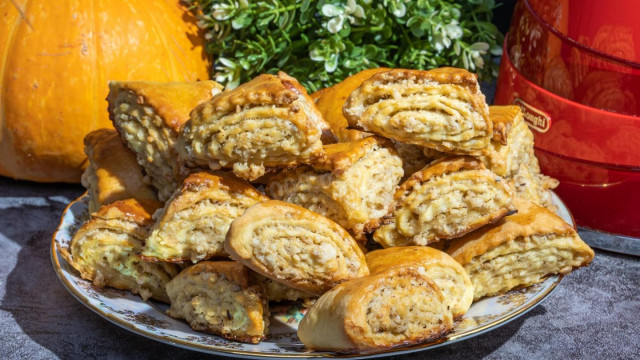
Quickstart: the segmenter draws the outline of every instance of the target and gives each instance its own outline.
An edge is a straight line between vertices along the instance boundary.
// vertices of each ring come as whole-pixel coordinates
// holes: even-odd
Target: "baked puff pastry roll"
[[[157,200],[155,191],[145,183],[142,168],[137,164],[135,156],[122,142],[116,130],[110,129],[98,129],[86,135],[84,139],[85,150],[89,163],[81,179],[83,186],[88,189],[89,199],[89,210],[91,214],[96,211],[102,206],[118,200],[133,198],[144,200]]]
[[[225,241],[225,249],[231,258],[242,263],[262,275],[289,286],[316,295],[320,295],[341,282],[369,274],[364,255],[353,238],[341,227],[329,219],[296,205],[275,200],[271,200],[253,205],[242,216],[232,222]]]
[[[474,299],[501,294],[517,287],[525,287],[539,282],[545,277],[552,274],[566,274],[576,268],[588,265],[594,257],[594,251],[581,240],[576,231],[551,211],[525,200],[517,198],[515,202],[518,212],[514,215],[508,216],[497,223],[480,229],[452,242],[446,252],[461,264],[469,275],[474,286]]]
[[[393,209],[393,194],[403,174],[402,162],[390,141],[379,137],[368,137],[357,141],[334,144],[324,146],[325,158],[309,167],[301,167],[283,172],[271,178],[266,187],[266,192],[272,198],[296,204],[329,218],[354,234],[357,239],[364,238],[364,233],[375,230]]]
[[[129,148],[136,154],[138,162],[145,170],[147,182],[157,189],[159,198],[163,201],[169,198],[174,190],[180,185],[182,179],[180,166],[175,145],[181,125],[188,120],[190,111],[199,104],[210,99],[222,90],[222,86],[214,81],[188,82],[168,82],[164,83],[137,81],[126,82],[113,81],[109,82],[109,93],[107,98],[110,117],[114,125]]]
[[[445,302],[455,318],[459,318],[467,312],[473,301],[473,286],[469,277],[462,266],[450,256],[443,252],[430,247],[418,246],[409,246],[405,247],[395,247],[372,251],[365,255],[371,274],[375,274],[391,268],[402,267],[423,268],[427,276],[433,280],[443,294]]]
[[[231,169],[238,176],[247,180],[253,180],[263,175],[268,168],[289,167],[309,162],[322,156],[322,135],[331,136],[329,129],[315,105],[302,86],[292,77],[280,72],[278,76],[263,74],[232,90],[224,92],[193,110],[191,118],[182,128],[179,141],[182,159],[190,166],[202,166],[217,170],[222,168]]]
[[[179,190],[177,190],[155,217],[156,221],[147,240],[141,255],[146,261],[157,261],[176,262],[189,261],[196,262],[214,257],[227,257],[223,245],[227,231],[232,221],[240,216],[249,207],[261,201],[269,200],[269,198],[255,189],[252,185],[231,175],[202,172],[198,172],[187,177]]]
[[[555,211],[555,206],[552,201],[550,190],[559,185],[556,180],[541,174],[537,158],[534,153],[534,136],[524,120],[520,107],[513,105],[508,106],[490,106],[490,116],[494,126],[494,133],[493,138],[488,147],[484,149],[479,157],[490,170],[509,181],[516,192],[516,196],[523,198]]]
[[[164,286],[180,271],[176,265],[164,263],[149,263],[141,260],[138,254],[142,249],[152,223],[151,214],[162,205],[156,201],[127,199],[103,206],[77,231],[70,243],[70,252],[63,251],[65,257],[73,267],[79,271],[83,279],[89,280],[99,287],[108,286],[138,294],[145,300],[151,297],[157,300],[169,302]]]
[[[426,274],[424,268],[399,267],[388,269],[372,275],[348,281],[337,286],[320,297],[309,309],[299,325],[297,335],[304,345],[309,349],[342,352],[362,352],[380,350],[434,340],[451,331],[453,324],[453,317],[443,296],[437,286]]]
[[[171,307],[166,313],[175,318],[185,319],[194,330],[207,332],[232,340],[250,343],[258,343],[266,337],[268,330],[270,316],[267,299],[260,287],[250,282],[249,270],[245,267],[238,263],[229,261],[204,261],[187,268],[167,284],[167,292],[171,302]]]
[[[353,129],[348,129],[349,124],[342,112],[342,108],[350,94],[355,90],[366,80],[377,73],[391,70],[386,68],[377,68],[373,69],[366,69],[346,78],[342,81],[328,88],[321,90],[320,94],[316,95],[318,98],[316,102],[317,107],[337,138],[339,142],[355,141],[373,134]]]
[[[444,239],[450,239],[461,236],[483,225],[494,222],[515,210],[513,203],[513,190],[504,180],[485,168],[481,161],[469,156],[446,157],[434,162],[420,171],[415,173],[399,187],[394,196],[396,204],[391,223],[380,227],[374,234],[373,238],[384,247],[416,245],[426,245]]]
[[[349,97],[344,105],[343,112],[351,126],[396,140],[442,151],[463,154],[479,154],[480,150],[487,147],[492,136],[492,128],[487,104],[478,84],[476,75],[462,69],[450,68],[442,68],[427,71],[415,70],[395,69],[375,74],[361,84]]]

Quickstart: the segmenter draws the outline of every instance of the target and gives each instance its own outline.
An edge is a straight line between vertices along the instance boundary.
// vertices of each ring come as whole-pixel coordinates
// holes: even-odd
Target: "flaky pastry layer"
[[[321,138],[325,124],[315,105],[306,92],[296,80],[281,72],[277,76],[265,74],[259,76],[235,89],[224,92],[198,107],[191,114],[191,118],[182,128],[179,140],[182,160],[189,166],[208,167],[214,171],[221,168],[232,169],[237,176],[251,181],[263,175],[268,168],[289,167],[309,162],[322,156],[322,143]]]
[[[369,273],[363,254],[354,239],[341,227],[329,219],[296,205],[275,200],[271,200],[253,205],[242,216],[232,222],[225,243],[225,250],[231,258],[244,264],[260,274],[297,289],[316,295],[322,294],[337,284]]]
[[[314,168],[302,167],[284,172],[270,179],[266,191],[272,198],[296,204],[329,218],[351,231],[359,238],[366,232],[375,230],[393,209],[393,195],[403,173],[401,160],[390,143],[376,137],[370,137],[353,142],[336,144],[325,146],[328,160],[321,164],[313,164]],[[335,147],[340,147],[339,151],[333,151]]]
[[[267,336],[270,316],[267,299],[260,287],[250,283],[248,269],[238,263],[227,261],[212,262],[204,261],[185,269],[167,285],[167,292],[171,300],[171,307],[166,313],[172,317],[185,319],[194,330],[207,332],[218,335],[228,339],[250,343],[258,343]]]
[[[210,99],[222,90],[222,86],[213,81],[191,82],[174,82],[162,83],[137,81],[127,82],[112,81],[108,84],[110,90],[108,96],[110,118],[126,144],[136,155],[138,163],[145,169],[147,182],[158,190],[158,195],[161,200],[166,200],[179,185],[182,179],[181,168],[175,147],[180,126],[188,120],[190,111],[199,104]]]
[[[395,140],[449,152],[467,154],[476,154],[487,146],[492,136],[492,125],[488,115],[488,109],[484,96],[480,91],[475,75],[464,70],[451,68],[441,68],[429,71],[396,69],[378,73],[363,82],[349,97],[344,105],[343,112],[351,126],[375,133]]]
[[[151,214],[161,205],[157,202],[128,199],[103,206],[77,231],[70,244],[70,253],[66,257],[75,269],[79,271],[83,279],[91,280],[98,287],[107,286],[130,291],[135,294],[139,294],[145,300],[151,297],[161,301],[168,302],[165,286],[178,272],[178,268],[174,264],[158,263],[148,263],[142,260],[138,254],[141,250],[148,233],[151,222]]]
[[[226,234],[232,221],[241,216],[246,209],[258,202],[268,200],[266,196],[259,192],[245,181],[236,178],[232,175],[216,174],[205,172],[198,172],[187,177],[180,189],[175,192],[158,214],[150,235],[146,242],[142,255],[145,259],[174,262],[187,261],[195,262],[209,258],[226,256],[223,246]]]
[[[450,331],[453,325],[452,315],[438,287],[425,273],[424,268],[413,268],[403,267],[388,269],[373,275],[351,280],[337,286],[319,298],[306,313],[298,328],[298,336],[304,345],[309,349],[343,352],[353,352],[378,350],[436,339]]]
[[[425,274],[435,282],[442,294],[455,319],[465,314],[472,304],[474,291],[473,286],[469,277],[462,266],[447,254],[434,248],[421,246],[407,246],[405,247],[395,247],[372,251],[365,255],[371,274],[375,274],[391,268],[401,267],[424,268]]]
[[[479,160],[469,157],[451,157],[437,161],[413,175],[399,187],[395,194],[396,206],[392,222],[379,228],[374,234],[374,239],[385,247],[415,245],[424,245],[444,239],[449,239],[461,236],[481,226],[498,220],[515,209],[513,205],[513,191],[505,181],[485,168]]]
[[[527,286],[537,283],[549,274],[567,274],[575,268],[585,266],[593,259],[594,251],[582,241],[575,230],[552,212],[524,199],[516,199],[517,213],[506,217],[499,222],[478,230],[453,241],[446,251],[463,266],[474,284],[474,299],[501,294],[520,286]]]

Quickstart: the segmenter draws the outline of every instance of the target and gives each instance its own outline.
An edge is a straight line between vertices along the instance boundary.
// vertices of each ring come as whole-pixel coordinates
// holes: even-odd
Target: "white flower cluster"
[[[238,0],[240,1],[235,1],[231,3],[217,3],[212,6],[212,14],[213,18],[219,21],[229,20],[228,19],[235,15],[236,10],[246,9],[250,6],[247,0]]]
[[[450,48],[452,44],[452,40],[458,39],[462,37],[463,31],[456,20],[452,20],[449,24],[436,24],[433,28],[433,47],[437,52],[441,52],[442,50]]]
[[[484,42],[477,42],[470,45],[467,52],[468,56],[463,56],[462,58],[463,64],[467,69],[474,70],[477,68],[480,69],[484,68],[485,63],[482,56],[486,54],[490,47],[488,43]]]
[[[383,5],[391,10],[391,13],[398,18],[402,18],[406,15],[406,11],[407,9],[405,4],[409,2],[411,0],[384,0]]]
[[[240,77],[240,73],[242,69],[241,65],[229,59],[223,57],[219,57],[218,60],[219,64],[216,65],[215,70],[214,78],[216,82],[220,83],[225,84],[228,89],[233,89],[239,85]]]
[[[364,18],[365,14],[363,7],[357,4],[355,0],[347,0],[345,4],[337,3],[331,3],[323,5],[320,12],[324,17],[329,18],[329,21],[323,22],[323,26],[331,33],[335,34],[342,30],[342,29],[346,20],[351,24],[358,25],[358,19]]]

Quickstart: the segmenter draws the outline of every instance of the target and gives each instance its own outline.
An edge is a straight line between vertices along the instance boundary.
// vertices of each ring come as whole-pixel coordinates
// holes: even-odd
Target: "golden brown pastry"
[[[496,221],[515,210],[513,203],[513,190],[504,180],[485,168],[481,161],[469,156],[460,156],[441,159],[434,162],[420,171],[415,173],[399,187],[395,194],[396,208],[393,214],[393,220],[390,224],[381,226],[374,234],[374,240],[385,247],[415,245],[424,245],[444,239],[449,239],[461,236],[479,227]]]
[[[369,274],[364,255],[353,238],[341,227],[329,219],[296,205],[275,200],[271,200],[253,205],[242,216],[232,222],[225,241],[225,249],[231,258],[242,263],[258,273],[289,286],[318,296],[341,282]]]
[[[445,302],[455,318],[460,317],[466,313],[473,301],[473,286],[469,277],[462,266],[447,254],[434,248],[422,246],[409,246],[405,247],[395,247],[372,251],[365,255],[371,274],[375,274],[396,267],[423,267],[426,275],[433,280],[443,294]]]
[[[310,94],[309,95],[314,102],[315,103],[317,104],[318,101],[322,96],[329,88],[322,88]]]
[[[147,182],[158,190],[158,197],[165,201],[181,183],[180,166],[175,145],[181,125],[188,120],[190,111],[199,104],[210,99],[222,90],[222,86],[214,81],[188,82],[170,82],[164,83],[137,81],[126,82],[113,81],[109,82],[108,107],[110,118],[128,147],[136,154],[138,162],[145,170]]]
[[[534,136],[524,120],[520,107],[513,105],[508,106],[490,106],[490,117],[494,125],[494,134],[489,146],[482,151],[480,158],[490,170],[506,179],[516,191],[516,195],[555,211],[556,208],[552,201],[550,189],[555,188],[559,183],[555,180],[541,174],[537,158],[534,153]]]
[[[350,126],[403,142],[431,148],[441,151],[464,154],[479,154],[480,150],[487,147],[492,136],[492,126],[484,95],[480,91],[476,75],[462,69],[450,68],[441,68],[427,71],[417,70],[395,69],[375,74],[361,84],[349,97],[344,105],[343,112]]]
[[[289,167],[309,162],[322,156],[322,144],[321,137],[325,132],[325,137],[333,136],[304,88],[293,78],[280,71],[278,76],[263,74],[232,90],[219,94],[211,100],[197,107],[191,114],[191,118],[182,128],[179,140],[181,156],[188,166],[210,167],[213,171],[221,168],[232,169],[237,176],[251,181],[263,175],[268,168]]]
[[[463,266],[469,275],[474,286],[474,299],[505,293],[516,287],[524,287],[537,283],[550,274],[566,274],[576,268],[588,265],[594,257],[594,251],[581,240],[576,231],[551,211],[522,199],[516,198],[515,202],[518,212],[514,215],[508,216],[496,223],[480,229],[452,242],[446,251]]]
[[[244,180],[237,179],[233,175],[213,174],[206,172],[198,172],[187,177],[179,190],[177,190],[155,217],[156,222],[142,252],[143,258],[148,261],[162,261],[173,262],[190,261],[195,262],[213,257],[221,257],[226,256],[223,245],[227,231],[232,221],[240,216],[249,207],[261,201],[265,201],[269,199]]]
[[[351,230],[357,238],[363,238],[365,233],[376,229],[384,219],[393,209],[393,195],[403,173],[401,160],[389,140],[378,137],[368,137],[357,141],[334,144],[324,146],[325,158],[309,167],[301,167],[286,171],[270,179],[265,191],[273,198],[296,204],[327,217],[336,222],[346,229]]]
[[[426,274],[424,268],[399,267],[388,269],[372,275],[348,281],[337,286],[320,297],[309,309],[299,325],[297,334],[302,343],[309,349],[342,352],[351,352],[372,351],[434,340],[450,332],[453,326],[452,314],[447,308],[447,303],[437,286]]]
[[[80,272],[83,279],[89,280],[99,287],[108,286],[138,294],[145,300],[151,297],[157,300],[168,302],[165,286],[179,271],[176,265],[163,263],[148,263],[141,260],[138,254],[141,250],[152,223],[151,214],[162,205],[157,201],[128,199],[118,201],[102,207],[84,224],[80,228],[71,240],[69,252],[65,251],[63,253],[71,265]]]
[[[522,113],[519,106],[513,105],[506,106],[490,106],[490,117],[494,125],[494,134],[489,146],[483,150],[482,155],[478,157],[483,161],[488,168],[498,175],[504,177],[512,177],[517,173],[521,164],[528,166],[533,166],[532,161],[537,167],[537,160],[533,152],[533,135],[524,121]]]
[[[133,198],[144,200],[158,200],[152,188],[144,182],[142,168],[137,164],[135,156],[122,142],[117,132],[112,129],[98,129],[86,135],[84,139],[85,150],[89,163],[82,177],[82,184],[87,188],[89,196],[89,210],[91,214],[96,211],[102,206],[118,200]]]
[[[376,68],[374,69],[366,69],[346,78],[341,82],[323,90],[318,96],[316,103],[319,111],[330,126],[332,131],[336,136],[340,142],[344,142],[357,140],[372,135],[355,129],[346,129],[349,125],[342,112],[343,105],[351,93],[356,89],[366,80],[376,73],[391,70],[386,68]]]
[[[167,284],[167,292],[171,301],[171,307],[167,312],[171,317],[185,319],[194,330],[207,332],[221,336],[227,339],[250,343],[258,343],[267,336],[270,316],[267,299],[260,287],[250,282],[249,270],[245,267],[238,263],[229,261],[204,261],[187,268]]]

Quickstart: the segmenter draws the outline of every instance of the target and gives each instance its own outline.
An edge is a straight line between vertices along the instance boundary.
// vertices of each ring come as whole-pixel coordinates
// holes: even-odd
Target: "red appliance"
[[[556,191],[568,206],[580,226],[632,237],[640,237],[640,0],[521,0],[516,4],[510,30],[505,40],[494,104],[519,104],[524,111],[525,117],[535,136],[536,152],[543,172],[561,181]]]

